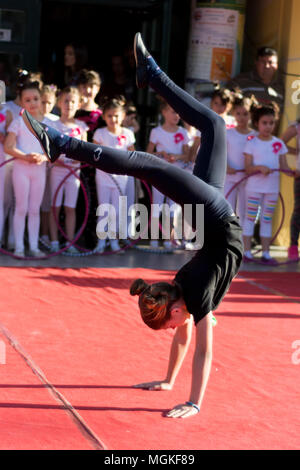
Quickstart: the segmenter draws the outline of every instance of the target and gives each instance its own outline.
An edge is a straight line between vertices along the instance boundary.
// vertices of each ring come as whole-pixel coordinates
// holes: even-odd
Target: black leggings
[[[104,147],[70,138],[62,150],[71,158],[88,163],[106,172],[116,174],[126,174],[148,182],[172,200],[181,205],[188,204],[204,204],[204,221],[213,224],[232,215],[233,211],[230,205],[223,196],[223,189],[226,172],[227,157],[226,129],[224,120],[210,109],[203,105],[169,79],[162,71],[159,75],[151,78],[149,83],[152,88],[167,101],[170,106],[178,113],[183,120],[201,131],[201,146],[196,159],[193,175],[153,155],[137,151],[125,151]]]

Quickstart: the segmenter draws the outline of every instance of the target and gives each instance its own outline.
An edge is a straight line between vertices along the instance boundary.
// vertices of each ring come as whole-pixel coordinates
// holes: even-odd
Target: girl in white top
[[[148,153],[154,154],[181,168],[185,167],[189,158],[189,137],[186,129],[178,125],[180,118],[179,114],[174,111],[165,101],[161,99],[160,110],[163,120],[163,124],[152,129],[150,134],[149,141],[146,151]],[[159,218],[162,206],[165,196],[153,187],[152,190],[152,204],[154,205],[151,209],[151,227],[159,227]],[[170,249],[172,245],[167,233],[163,233],[164,243],[165,248]],[[167,197],[165,202],[170,208],[173,204],[174,209],[176,205]],[[158,247],[158,240],[151,240],[150,245],[155,248]]]
[[[16,203],[14,216],[15,256],[24,256],[24,234],[26,217],[28,214],[28,228],[30,256],[40,257],[42,253],[38,248],[38,241],[40,222],[40,208],[43,196],[45,186],[46,166],[47,159],[40,145],[28,130],[24,124],[22,117],[20,116],[13,120],[8,129],[8,134],[5,141],[4,148],[7,153],[15,158],[12,175],[14,191]],[[41,104],[40,85],[38,81],[29,82],[24,85],[20,94],[20,104],[24,108],[38,120],[50,125],[50,121],[41,114]]]
[[[15,200],[12,177],[13,162],[10,162],[5,165],[5,182],[4,205],[4,219],[8,218],[8,232],[7,241],[8,249],[14,249],[15,243],[13,229],[13,220],[15,209]],[[39,83],[40,88],[42,88],[43,84],[39,73],[28,72],[28,71],[20,68],[17,72],[17,78],[15,92],[16,96],[14,100],[6,101],[5,106],[11,113],[12,119],[16,119],[20,115],[21,109],[20,95],[25,84],[31,82],[35,81]],[[6,159],[11,159],[11,155],[6,155]]]
[[[5,155],[3,146],[8,126],[12,120],[12,115],[10,111],[4,106],[0,104],[0,165],[3,164],[0,168],[0,247],[2,244],[3,231],[4,219],[5,219],[4,214],[4,199],[5,181],[5,177],[6,169],[4,164],[5,160]]]
[[[244,243],[246,260],[252,260],[251,247],[251,238],[253,234],[255,221],[259,205],[261,206],[260,229],[260,233],[262,248],[262,261],[269,264],[276,264],[276,261],[270,257],[269,249],[272,233],[272,219],[277,202],[279,193],[279,189],[280,175],[278,171],[272,171],[280,169],[293,173],[288,166],[286,159],[287,148],[283,141],[272,135],[274,130],[279,111],[278,107],[275,103],[270,105],[253,106],[252,117],[252,121],[254,126],[258,131],[257,135],[251,137],[246,144],[244,149],[246,173],[250,176],[247,181],[246,186],[246,213],[243,226]]]
[[[96,172],[96,186],[99,206],[103,204],[107,204],[106,208],[108,212],[107,216],[110,226],[109,235],[104,229],[102,234],[98,233],[98,229],[106,219],[106,216],[99,217],[97,227],[97,235],[100,235],[97,247],[97,251],[101,253],[105,250],[106,238],[110,239],[110,246],[112,251],[120,251],[120,246],[117,238],[119,223],[119,197],[126,195],[129,177],[126,175],[111,175],[102,171],[97,169]],[[130,150],[134,150],[135,136],[131,130],[121,126],[125,116],[124,100],[121,96],[110,100],[104,103],[102,116],[106,124],[105,128],[99,128],[95,131],[93,139],[94,143],[104,146],[119,149]],[[128,220],[123,220],[126,225]],[[125,232],[128,233],[128,227]]]
[[[43,199],[41,207],[41,238],[43,242],[48,246],[50,242],[49,236],[50,232],[49,225],[51,205],[50,177],[50,171],[49,162],[47,162],[46,179],[46,185]],[[57,121],[59,118],[59,116],[51,112],[56,104],[56,95],[57,89],[56,85],[50,84],[52,85],[44,85],[41,92],[41,97],[42,111],[43,115],[52,121]]]
[[[79,175],[80,167],[80,163],[76,162],[62,154],[51,168],[50,173],[51,206],[54,205],[55,217],[53,211],[50,212],[50,225],[51,251],[55,252],[59,250],[58,229],[56,220],[59,220],[59,216],[62,203],[64,196],[65,226],[65,231],[69,241],[74,239],[76,224],[76,208],[80,184],[80,180],[74,175]],[[78,89],[74,87],[66,87],[60,93],[57,101],[57,105],[61,112],[61,116],[59,120],[52,122],[51,126],[57,129],[63,134],[86,141],[87,137],[88,126],[83,122],[74,117],[80,105],[80,95]],[[74,253],[78,252],[74,246],[70,246],[67,252]],[[70,175],[61,186],[62,182],[70,172],[69,167],[76,173]]]
[[[175,243],[177,246],[179,248],[187,250],[196,250],[200,248],[199,246],[195,244],[191,241],[194,237],[193,229],[186,219],[183,225],[182,218],[182,210],[181,206],[177,205],[174,214],[174,233]],[[189,152],[188,161],[184,163],[183,169],[188,172],[192,174],[193,172],[195,160],[199,150],[201,142],[201,133],[199,130],[185,122],[182,123],[187,132],[188,136],[188,144]],[[182,238],[177,235],[179,230],[183,231],[184,228],[184,233],[182,233]]]
[[[224,189],[224,193],[240,220],[240,224],[243,225],[245,213],[245,189],[246,179],[238,185],[236,184],[245,177],[245,158],[243,152],[246,144],[250,137],[254,135],[254,131],[249,126],[251,119],[251,107],[255,102],[255,98],[248,98],[236,92],[232,105],[232,114],[234,117],[237,124],[236,127],[227,130],[227,172]]]

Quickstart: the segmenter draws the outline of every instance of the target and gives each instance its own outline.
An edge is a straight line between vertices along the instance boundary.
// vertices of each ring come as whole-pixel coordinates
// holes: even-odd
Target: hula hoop
[[[138,241],[141,240],[143,235],[148,228],[151,221],[151,212],[148,220],[148,224],[144,231],[136,240],[132,240],[119,250],[117,251],[108,251],[101,253],[97,252],[97,247],[93,250],[88,250],[77,245],[76,242],[79,239],[85,228],[87,223],[89,212],[89,203],[86,189],[81,179],[77,174],[78,169],[74,169],[66,165],[62,164],[62,166],[68,169],[69,171],[57,188],[54,196],[52,208],[55,221],[57,225],[58,229],[67,241],[66,245],[58,251],[39,257],[32,257],[28,256],[22,257],[16,255],[0,247],[0,253],[5,254],[17,259],[28,260],[44,260],[60,254],[64,254],[70,256],[86,256],[94,254],[102,255],[115,254],[126,250],[132,247],[138,250],[150,253],[161,254],[172,253],[174,250],[143,248],[137,246]],[[81,226],[73,240],[68,239],[55,214],[55,203],[59,191],[64,183],[73,174],[80,182],[84,197],[85,203],[85,214],[83,222]],[[285,204],[281,192],[279,192],[279,197],[282,209],[282,217],[278,228],[271,240],[270,244],[276,239],[282,228],[285,218]],[[261,172],[257,172],[252,175],[245,175],[242,179],[235,183],[225,196],[226,200],[233,190],[250,177]],[[75,246],[80,250],[84,253],[64,253],[70,246]],[[142,180],[142,183],[145,187],[148,193],[150,200],[150,204],[152,204],[152,193],[146,181]],[[277,262],[277,265],[291,264],[292,263],[298,262],[298,260],[289,260],[285,262]],[[15,158],[13,157],[0,163],[0,168],[6,164],[15,160]],[[121,190],[117,182],[113,177],[111,177],[118,189],[121,195],[123,195]],[[274,172],[289,173],[285,170],[271,170]],[[261,264],[265,264],[262,262],[254,259],[250,261]],[[85,164],[79,168],[82,169],[91,165]],[[160,229],[163,233],[163,227],[159,224]],[[262,250],[258,250],[253,253],[256,254]],[[171,243],[175,244],[173,239]]]
[[[134,249],[144,252],[148,253],[159,254],[164,254],[173,253],[173,250],[169,249],[151,248],[147,248],[141,247],[137,245],[137,242],[142,239],[143,234],[146,232],[151,224],[151,212],[150,212],[148,220],[148,224],[147,226],[140,236],[133,244]],[[151,206],[153,201],[152,197],[152,193],[150,188],[146,181],[142,180],[141,181],[147,190],[150,201]],[[161,228],[162,232],[163,230],[160,223],[159,226]]]
[[[80,169],[90,166],[88,165],[84,165],[76,169],[64,164],[59,165],[69,171],[62,180],[56,189],[53,200],[52,205],[52,212],[58,229],[67,241],[65,248],[64,246],[64,251],[70,247],[75,246],[82,250],[88,251],[89,255],[90,251],[76,245],[76,241],[79,239],[85,228],[88,220],[89,210],[89,202],[87,192],[83,182],[77,173]],[[75,236],[73,240],[69,240],[62,227],[60,224],[55,212],[55,203],[59,192],[61,188],[65,182],[72,174],[79,180],[81,188],[82,189],[85,203],[85,213],[82,225]],[[63,253],[66,255],[76,255],[69,253]],[[54,252],[54,254],[61,252],[61,250],[57,251],[59,252]],[[75,254],[78,256],[79,254]]]
[[[74,170],[70,167],[66,165],[61,165],[70,170],[69,172],[60,183],[56,190],[53,201],[53,205],[52,208],[55,221],[58,228],[61,233],[66,240],[69,244],[66,249],[73,245],[84,253],[64,253],[64,255],[76,257],[88,256],[94,254],[99,255],[103,255],[116,254],[124,251],[136,245],[136,244],[148,228],[149,224],[148,220],[148,225],[145,230],[140,236],[137,240],[132,241],[117,251],[107,251],[100,253],[98,252],[97,247],[93,250],[88,250],[82,247],[78,246],[75,242],[78,238],[78,233],[75,240],[69,240],[63,229],[60,224],[58,219],[55,213],[55,202],[59,191],[62,186],[67,179],[73,174],[80,180],[81,187],[82,187],[85,199],[85,203],[86,209],[84,221],[80,229],[80,236],[86,225],[88,218],[89,213],[87,192],[85,188],[83,183],[80,178],[76,173],[77,170]],[[112,175],[109,175],[117,188],[122,197],[123,194],[119,185]],[[151,194],[150,190],[145,181],[141,181],[146,187],[150,195]],[[86,164],[80,167],[82,168],[88,167],[91,165]]]
[[[2,253],[10,256],[16,259],[23,260],[45,260],[62,253],[68,249],[71,244],[69,244],[64,247],[56,252],[52,253],[46,254],[43,256],[38,257],[24,256],[18,256],[0,247],[0,253]],[[85,226],[86,225],[82,226],[80,230],[72,242],[72,244],[76,242],[77,240],[81,235],[85,227]],[[11,158],[11,159],[5,161],[0,164],[0,168],[6,164],[14,160],[15,160],[15,158]]]

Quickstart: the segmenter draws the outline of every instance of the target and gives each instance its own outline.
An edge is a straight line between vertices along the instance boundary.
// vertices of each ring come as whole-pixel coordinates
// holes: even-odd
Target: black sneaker
[[[25,110],[21,113],[24,122],[29,131],[38,139],[43,149],[45,154],[51,162],[55,162],[61,154],[62,152],[47,133],[48,128],[45,124],[41,123],[36,120]]]
[[[138,88],[144,88],[148,85],[147,70],[147,58],[151,56],[147,50],[142,40],[140,32],[135,34],[134,41],[134,53],[136,64],[136,84]]]

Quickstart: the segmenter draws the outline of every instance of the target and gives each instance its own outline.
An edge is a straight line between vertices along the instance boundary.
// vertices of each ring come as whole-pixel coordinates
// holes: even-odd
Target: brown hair
[[[219,97],[223,105],[231,104],[233,100],[233,94],[230,90],[225,88],[221,88],[217,86],[213,93],[211,97],[211,100],[213,100],[217,97]]]
[[[234,109],[238,107],[243,107],[249,111],[251,111],[252,107],[258,105],[258,103],[254,95],[250,96],[252,97],[247,97],[242,94],[240,90],[236,89],[232,92],[232,98],[233,96],[232,103],[232,109]]]
[[[259,120],[260,120],[262,116],[269,115],[274,116],[275,120],[279,120],[280,109],[277,103],[275,102],[271,102],[268,104],[254,104],[251,108],[252,122],[254,127],[257,128]]]
[[[167,108],[167,107],[171,107],[166,100],[162,97],[158,95],[156,95],[156,97],[159,103],[159,110],[160,112]]]
[[[42,95],[46,93],[54,95],[56,97],[57,90],[57,86],[53,84],[47,84],[45,85],[44,85],[41,91],[41,93]]]
[[[82,69],[79,73],[76,82],[76,86],[81,85],[90,84],[90,85],[94,84],[100,87],[101,85],[101,79],[99,74],[95,71],[94,70]]]
[[[123,95],[119,95],[112,98],[105,98],[103,99],[102,110],[104,115],[106,111],[110,109],[121,109],[125,112],[126,99],[125,98]]]
[[[68,86],[64,88],[63,89],[58,91],[57,94],[58,99],[59,99],[65,94],[74,94],[78,96],[78,98],[80,98],[80,94],[77,88],[73,86]]]
[[[182,295],[180,287],[176,284],[173,285],[166,282],[160,282],[152,284],[148,284],[142,279],[137,279],[132,284],[130,288],[130,293],[132,296],[139,295],[139,306],[142,319],[146,325],[155,330],[161,329],[166,322],[170,319],[172,306]]]
[[[23,84],[19,91],[19,96],[21,97],[23,92],[27,90],[37,90],[41,96],[41,84],[38,80],[34,80],[32,81],[28,81]]]

